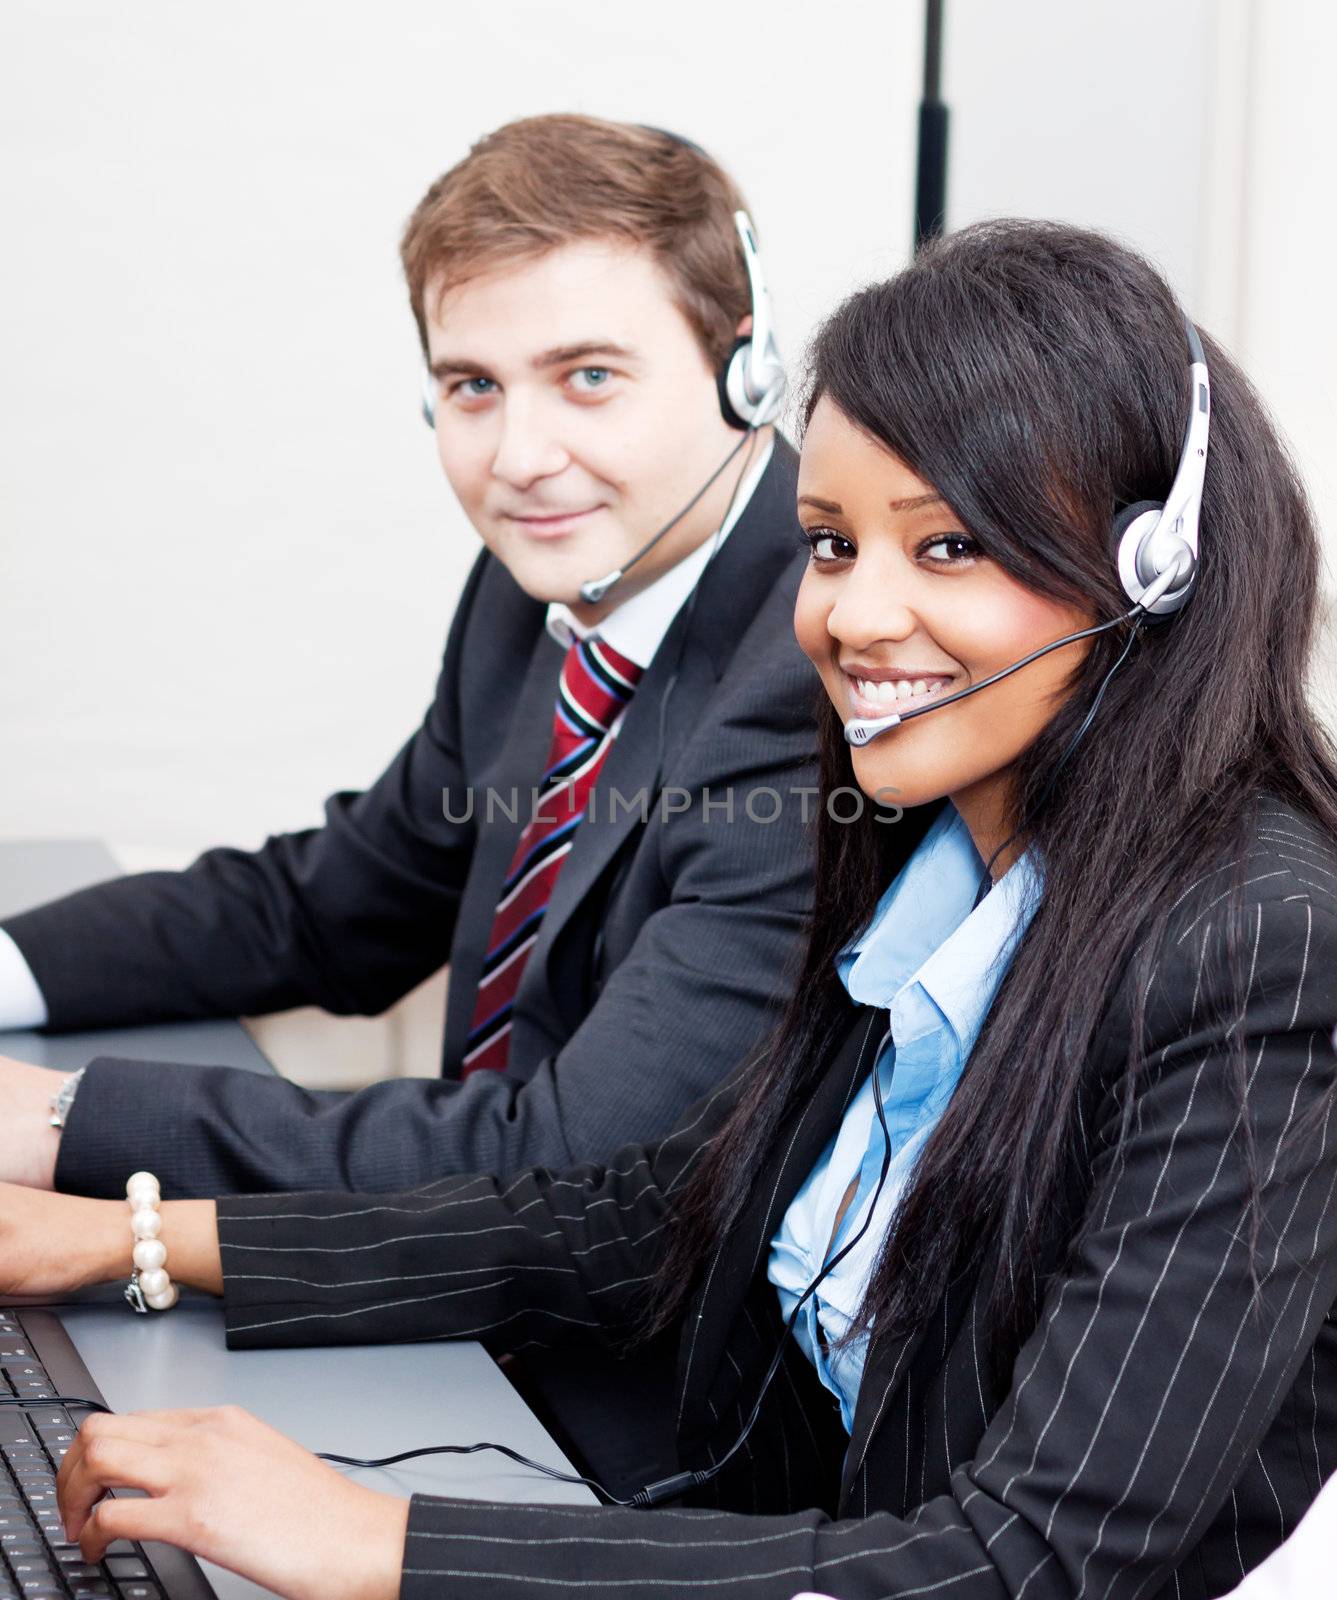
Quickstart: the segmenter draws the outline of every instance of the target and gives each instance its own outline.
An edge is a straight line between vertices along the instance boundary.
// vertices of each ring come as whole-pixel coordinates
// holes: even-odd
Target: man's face
[[[448,480],[484,542],[530,596],[576,603],[580,585],[621,565],[695,494],[740,438],[721,418],[711,369],[697,337],[673,301],[667,278],[646,250],[615,241],[593,240],[564,245],[529,261],[470,280],[440,296],[427,294],[429,359],[438,388],[436,432],[439,455]],[[598,607],[574,606],[590,622],[675,563],[719,524],[738,475],[731,469]]]

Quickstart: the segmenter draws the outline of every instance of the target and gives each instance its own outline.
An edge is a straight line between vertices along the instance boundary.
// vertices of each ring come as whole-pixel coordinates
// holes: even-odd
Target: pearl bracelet
[[[126,1194],[131,1213],[130,1221],[135,1242],[132,1257],[134,1269],[125,1291],[125,1298],[137,1313],[168,1310],[178,1302],[179,1292],[165,1269],[167,1251],[159,1236],[161,1227],[159,1182],[153,1174],[141,1170],[132,1175],[126,1186]]]

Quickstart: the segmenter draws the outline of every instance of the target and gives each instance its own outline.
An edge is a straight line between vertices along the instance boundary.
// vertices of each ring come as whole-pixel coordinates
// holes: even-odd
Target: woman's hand
[[[132,1238],[125,1204],[43,1192],[20,1186],[0,1183],[0,1294],[51,1295],[130,1275]]]
[[[91,1417],[83,1424],[62,1465],[57,1496],[69,1539],[78,1541],[87,1561],[98,1562],[111,1540],[162,1540],[229,1569],[292,1600],[396,1600],[400,1585],[409,1502],[353,1483],[295,1443],[237,1407]],[[113,1486],[145,1490],[150,1498],[99,1498]]]

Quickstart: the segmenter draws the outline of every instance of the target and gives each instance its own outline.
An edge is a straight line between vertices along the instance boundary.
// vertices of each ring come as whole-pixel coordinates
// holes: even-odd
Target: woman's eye
[[[829,563],[849,559],[856,554],[855,548],[849,540],[830,529],[819,528],[804,531],[804,537],[810,547],[813,561],[817,564]]]
[[[925,555],[934,550],[945,549],[952,552],[945,556],[932,556],[931,559],[946,564],[963,564],[982,555],[982,548],[974,539],[962,534],[950,534],[936,537],[923,543],[920,547],[920,554]]]
[[[572,374],[571,381],[578,390],[589,392],[606,386],[611,376],[610,370],[602,367],[587,367],[579,369]]]

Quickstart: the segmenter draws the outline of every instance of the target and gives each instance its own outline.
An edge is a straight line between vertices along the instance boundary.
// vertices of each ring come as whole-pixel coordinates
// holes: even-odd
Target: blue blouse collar
[[[962,1042],[977,1037],[1014,948],[1027,927],[1042,893],[1042,876],[1027,850],[972,910],[985,865],[956,806],[948,800],[911,857],[882,896],[867,927],[837,958],[837,971],[854,1001],[890,1009],[897,996],[914,984],[919,984]]]

